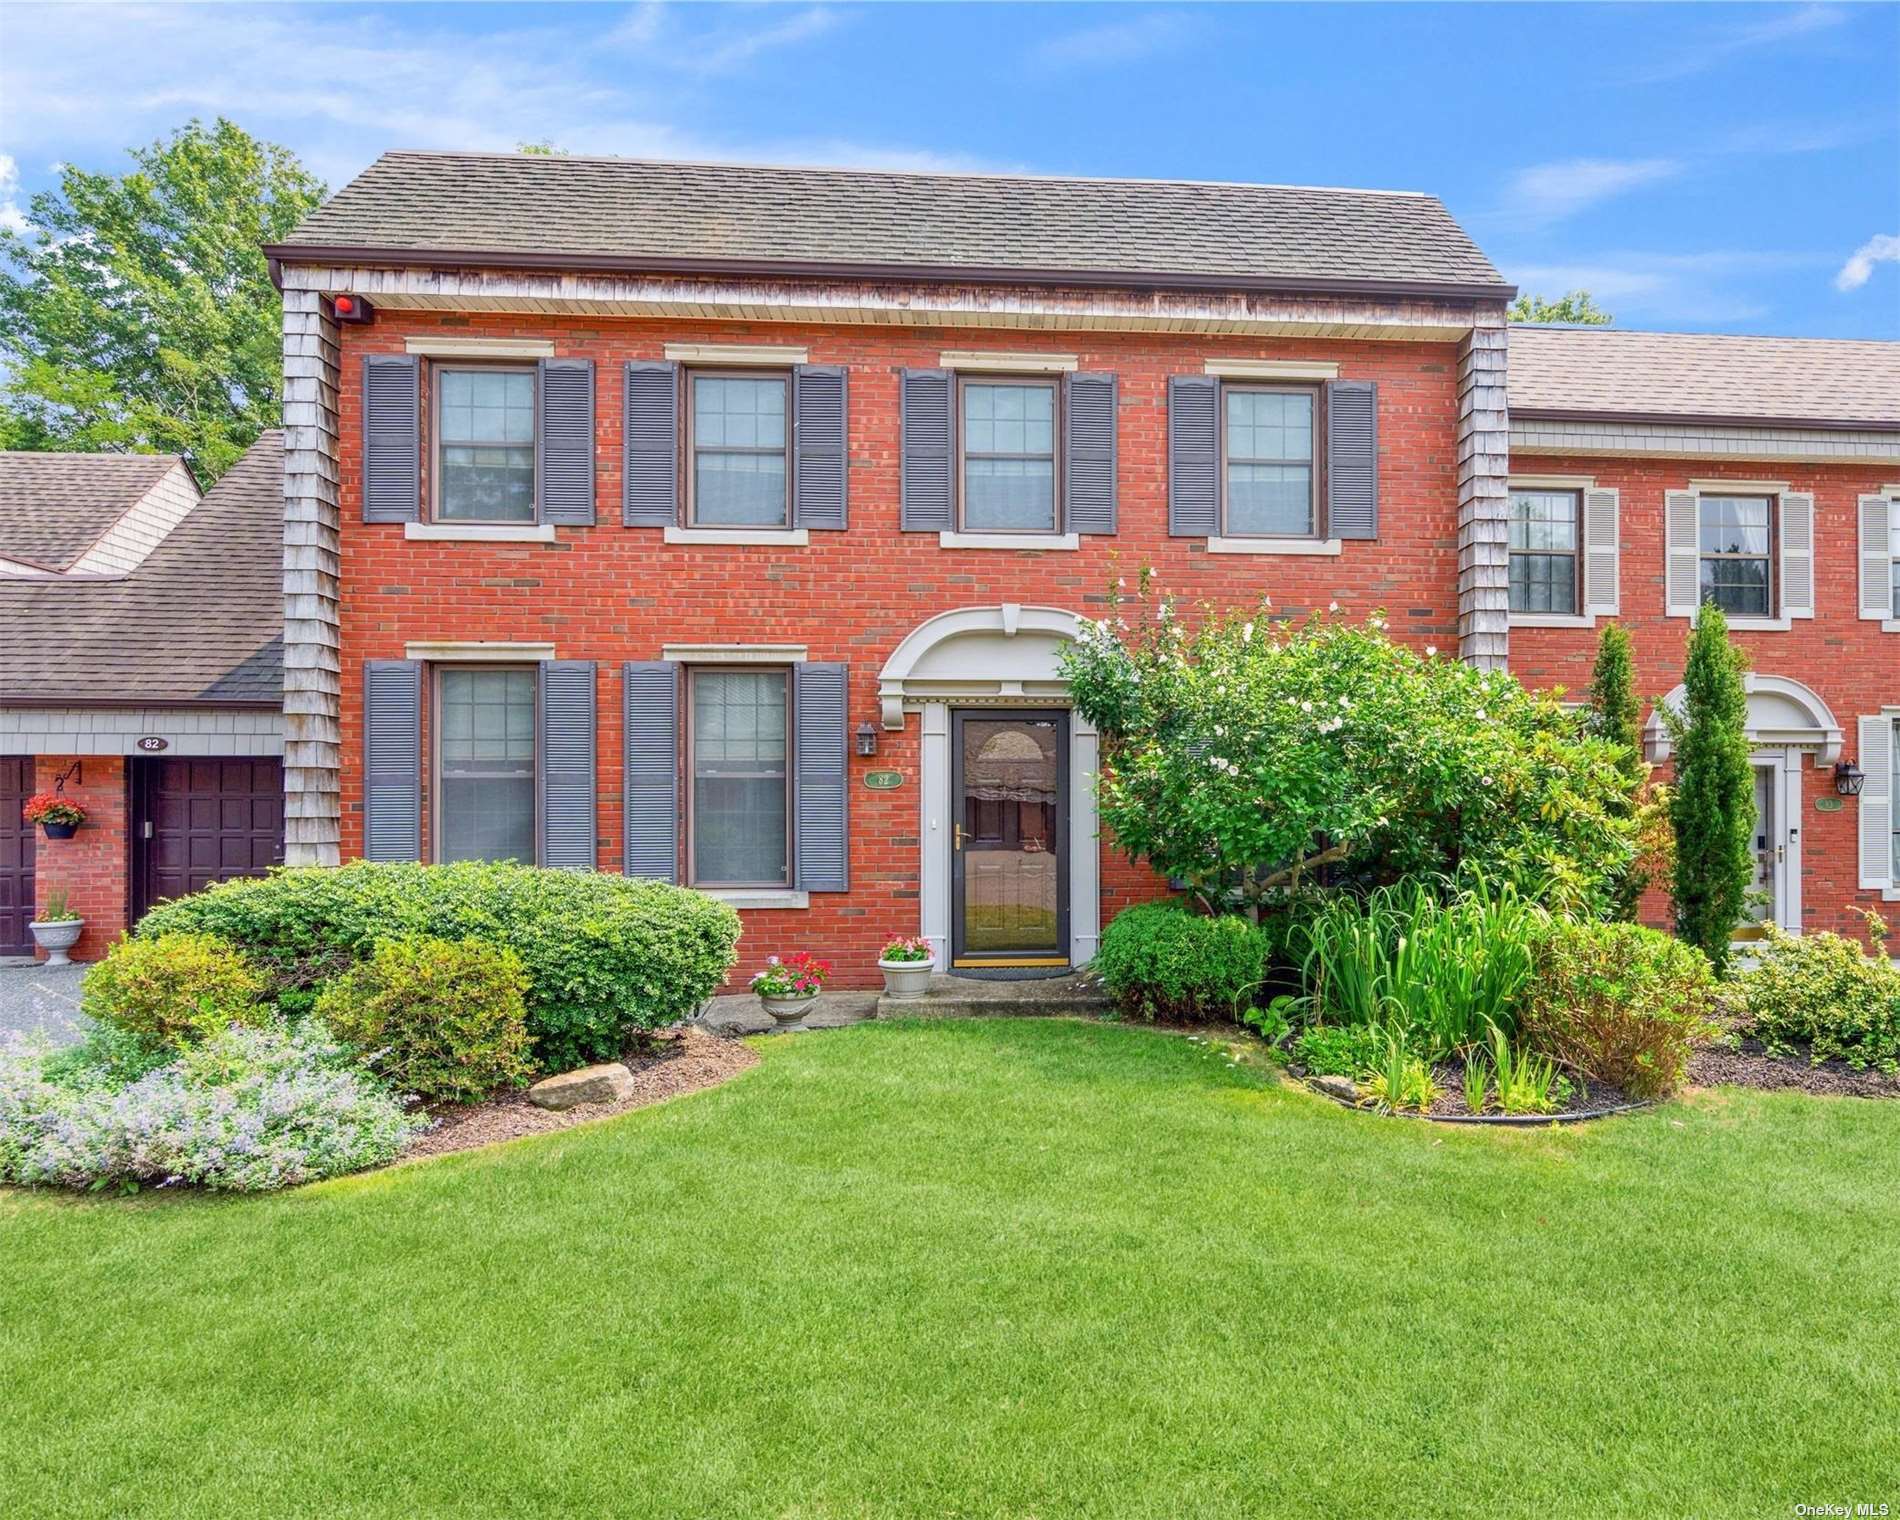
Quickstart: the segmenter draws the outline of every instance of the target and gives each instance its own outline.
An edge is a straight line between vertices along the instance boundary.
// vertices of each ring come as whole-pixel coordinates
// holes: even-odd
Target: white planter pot
[[[880,959],[878,964],[884,978],[886,997],[894,1001],[922,999],[926,994],[933,969],[933,962],[929,960],[915,961],[888,961]]]
[[[776,997],[760,994],[760,1001],[764,1009],[780,1026],[785,1027],[799,1023],[817,1000],[817,994],[789,997]]]
[[[47,965],[71,965],[69,952],[82,933],[85,921],[79,918],[46,922],[31,921],[28,925],[38,946],[47,952]]]

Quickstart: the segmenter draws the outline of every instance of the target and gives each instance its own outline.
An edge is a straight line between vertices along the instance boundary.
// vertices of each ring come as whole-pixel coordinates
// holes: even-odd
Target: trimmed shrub
[[[165,1066],[118,1090],[106,1083],[64,1083],[47,1080],[43,1052],[17,1038],[0,1048],[0,1181],[80,1188],[185,1183],[218,1190],[261,1191],[307,1182],[386,1163],[424,1123],[359,1069],[322,1026],[311,1021],[299,1029],[226,1027]]]
[[[1805,1044],[1814,1063],[1837,1057],[1856,1070],[1872,1067],[1891,1073],[1900,1067],[1900,970],[1885,959],[1867,956],[1855,942],[1828,932],[1792,937],[1768,925],[1765,939],[1757,948],[1758,964],[1736,980],[1752,1032],[1770,1053],[1787,1054]]]
[[[1715,987],[1712,969],[1702,952],[1662,932],[1622,922],[1585,922],[1552,919],[1533,942],[1534,969],[1518,1021],[1527,1048],[1570,1063],[1587,1078],[1612,1084],[1637,1097],[1666,1096],[1681,1086],[1693,1047],[1717,1033],[1711,1021]]]
[[[1203,917],[1172,903],[1152,903],[1123,910],[1106,928],[1094,966],[1122,1014],[1147,1020],[1233,1019],[1246,997],[1264,979],[1268,947],[1266,935],[1249,921],[1233,916]]]
[[[326,981],[369,955],[384,940],[415,935],[458,941],[473,939],[507,947],[519,955],[527,977],[527,1026],[538,1064],[550,1070],[621,1056],[636,1034],[687,1019],[721,985],[735,962],[740,919],[730,907],[698,892],[618,875],[483,863],[436,865],[354,863],[338,868],[291,868],[260,878],[227,882],[153,909],[134,931],[140,939],[185,929],[215,933],[242,945],[268,975],[278,1009],[293,1019],[309,1012]]]
[[[524,996],[528,980],[515,951],[474,941],[456,942],[416,936],[380,944],[371,957],[329,984],[317,1001],[315,1016],[343,1040],[365,1052],[367,1063],[399,1091],[438,1101],[468,1102],[524,1079],[530,1072]]]
[[[136,939],[124,937],[110,947],[105,958],[85,973],[81,1007],[88,1016],[134,1035],[175,1047],[191,1045],[234,1024],[252,1025],[264,1021],[265,982],[234,947],[224,939],[207,933],[177,932]]]

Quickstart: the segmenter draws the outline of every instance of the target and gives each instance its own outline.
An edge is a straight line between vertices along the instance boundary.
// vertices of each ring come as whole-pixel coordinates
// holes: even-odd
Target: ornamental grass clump
[[[0,1049],[0,1182],[90,1189],[183,1185],[242,1192],[267,1191],[384,1164],[426,1123],[353,1064],[352,1053],[313,1020],[298,1029],[229,1027],[126,1086],[49,1081],[45,1051],[16,1037]]]

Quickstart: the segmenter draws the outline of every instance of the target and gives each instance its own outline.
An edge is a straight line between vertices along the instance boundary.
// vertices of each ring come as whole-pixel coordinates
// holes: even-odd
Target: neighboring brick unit
[[[52,891],[65,891],[70,909],[87,920],[81,938],[71,952],[76,960],[95,960],[129,924],[128,874],[129,848],[126,761],[116,755],[38,755],[35,788],[47,792],[77,762],[83,770],[83,780],[68,783],[64,793],[87,811],[87,820],[69,840],[38,839],[35,858],[36,899],[43,905]]]

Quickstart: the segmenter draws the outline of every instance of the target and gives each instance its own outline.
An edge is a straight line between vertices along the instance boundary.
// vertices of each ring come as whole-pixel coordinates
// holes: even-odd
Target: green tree
[[[1598,307],[1588,291],[1579,289],[1568,293],[1555,300],[1529,293],[1520,294],[1509,308],[1508,319],[1516,323],[1545,323],[1598,326],[1611,324],[1614,320],[1611,314]]]
[[[1617,747],[1623,771],[1629,782],[1627,805],[1644,844],[1616,887],[1610,912],[1621,921],[1634,921],[1642,894],[1662,872],[1663,864],[1656,859],[1659,844],[1656,812],[1659,805],[1655,790],[1649,786],[1651,768],[1644,755],[1630,635],[1618,622],[1607,622],[1601,632],[1590,688],[1589,733]]]
[[[208,128],[195,120],[160,142],[130,152],[136,166],[123,176],[64,167],[59,189],[33,196],[24,232],[0,231],[0,435],[9,448],[184,453],[207,482],[226,470],[262,431],[279,423],[281,400],[281,308],[260,245],[283,238],[324,197],[325,189],[287,149],[259,141],[221,118]]]
[[[1689,641],[1684,677],[1685,697],[1681,714],[1661,709],[1674,747],[1675,781],[1669,804],[1669,819],[1675,840],[1674,897],[1677,936],[1703,950],[1719,974],[1725,969],[1732,933],[1741,920],[1753,875],[1751,842],[1755,821],[1753,775],[1746,732],[1745,655],[1730,643],[1725,615],[1714,605],[1703,605]]]
[[[1585,733],[1553,698],[1527,691],[1510,675],[1422,655],[1389,639],[1378,616],[1358,627],[1321,615],[1296,626],[1274,621],[1272,612],[1206,615],[1190,630],[1169,602],[1143,596],[1144,615],[1088,624],[1062,657],[1073,701],[1103,737],[1098,809],[1120,850],[1187,884],[1210,908],[1260,913],[1317,880],[1369,884],[1478,867],[1556,905],[1602,912],[1635,851],[1628,778],[1615,748]]]

